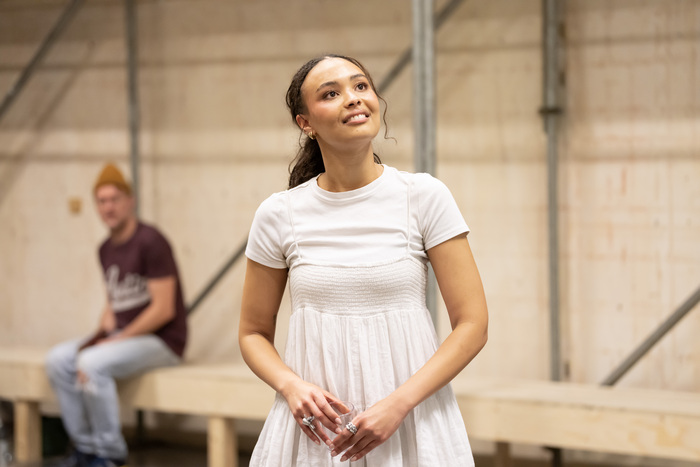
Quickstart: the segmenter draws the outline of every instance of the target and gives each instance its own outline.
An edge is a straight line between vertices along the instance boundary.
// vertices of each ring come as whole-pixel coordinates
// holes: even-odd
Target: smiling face
[[[341,149],[364,144],[370,144],[379,131],[381,125],[379,100],[368,79],[360,68],[345,59],[333,57],[322,60],[309,72],[301,88],[305,106],[305,113],[296,116],[296,121],[306,134],[312,132],[321,147],[333,147]]]

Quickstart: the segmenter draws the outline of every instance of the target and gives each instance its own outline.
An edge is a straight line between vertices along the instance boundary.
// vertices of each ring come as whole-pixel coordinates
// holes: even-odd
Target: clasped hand
[[[335,396],[313,384],[302,381],[285,397],[295,420],[305,434],[316,444],[320,444],[318,437],[330,448],[332,457],[343,453],[340,461],[357,461],[375,448],[383,443],[394,433],[405,418],[407,413],[397,409],[390,401],[384,399],[358,415],[351,421],[357,428],[355,435],[345,427],[340,426],[340,419],[328,402],[339,401]],[[304,424],[304,417],[314,416],[314,430]],[[338,434],[332,441],[327,435],[324,430],[320,429],[321,425]]]

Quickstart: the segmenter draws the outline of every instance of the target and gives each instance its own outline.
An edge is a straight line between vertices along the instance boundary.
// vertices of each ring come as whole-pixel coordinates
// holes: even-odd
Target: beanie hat
[[[129,195],[131,195],[132,190],[130,184],[125,179],[122,173],[115,165],[109,163],[105,165],[95,183],[93,190],[95,193],[98,188],[104,185],[110,184],[114,185],[119,189]]]

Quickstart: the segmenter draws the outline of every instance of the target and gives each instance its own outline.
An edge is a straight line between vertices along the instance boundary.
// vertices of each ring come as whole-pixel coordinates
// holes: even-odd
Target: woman
[[[246,252],[248,258],[242,303],[239,339],[243,357],[252,370],[278,393],[255,449],[250,466],[328,466],[350,461],[355,465],[380,466],[470,466],[473,460],[464,424],[449,383],[474,357],[487,340],[487,313],[482,284],[466,238],[468,228],[446,186],[427,174],[408,174],[380,164],[371,147],[381,125],[379,99],[369,73],[356,59],[330,54],[307,62],[295,75],[287,93],[287,103],[294,120],[306,136],[290,174],[290,189],[267,198],[256,212]],[[424,301],[428,260],[432,265],[451,320],[452,332],[440,347]],[[277,314],[288,276],[293,308],[284,363],[273,346]],[[340,400],[353,402],[359,413],[347,426],[338,426],[340,420],[328,403]],[[321,425],[338,433],[331,441]],[[319,437],[329,446],[320,446]]]

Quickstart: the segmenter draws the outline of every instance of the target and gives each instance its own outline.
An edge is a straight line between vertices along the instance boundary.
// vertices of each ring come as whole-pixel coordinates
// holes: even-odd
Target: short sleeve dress
[[[323,388],[362,411],[386,397],[424,365],[437,349],[438,341],[425,301],[428,249],[469,230],[451,194],[444,184],[427,174],[409,174],[384,165],[382,175],[365,187],[348,192],[334,193],[321,190],[315,178],[290,190],[274,194],[262,203],[255,215],[246,254],[252,260],[272,268],[288,268],[292,310],[284,359],[286,364],[303,379]],[[350,466],[393,467],[416,466],[464,467],[474,465],[466,430],[451,387],[447,385],[416,407],[387,441],[356,462],[340,462],[340,455],[332,459],[326,446],[314,444],[300,429],[282,396],[277,395],[254,450],[250,465],[254,467],[311,467]]]

